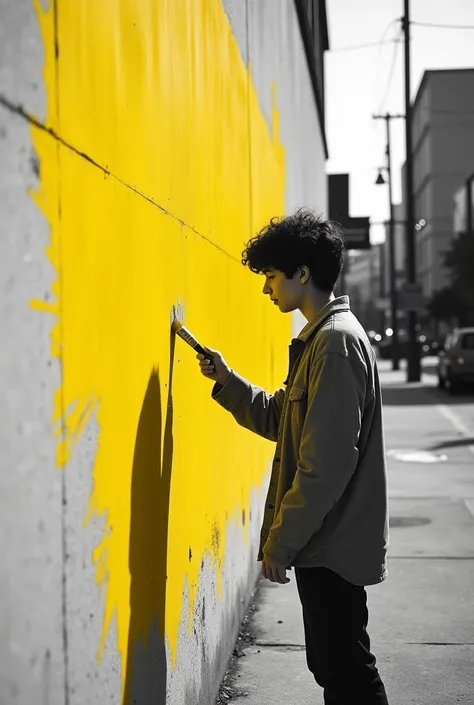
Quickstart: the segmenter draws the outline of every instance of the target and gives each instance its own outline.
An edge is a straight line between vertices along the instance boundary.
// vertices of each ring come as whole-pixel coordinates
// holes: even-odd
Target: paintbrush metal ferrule
[[[205,356],[206,358],[211,359],[209,354],[198,342],[186,327],[175,317],[171,325],[172,331],[181,338],[191,347],[197,352]]]

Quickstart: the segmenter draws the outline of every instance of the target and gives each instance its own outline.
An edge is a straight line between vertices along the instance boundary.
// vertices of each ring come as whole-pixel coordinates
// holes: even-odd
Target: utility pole
[[[379,264],[379,296],[381,300],[385,299],[385,256],[382,257],[381,250],[379,248],[379,255],[380,259]],[[381,306],[379,319],[380,331],[382,336],[386,328],[386,323],[385,319],[386,315],[385,308]]]
[[[392,370],[399,370],[399,337],[397,305],[396,267],[395,242],[395,227],[394,208],[392,190],[391,146],[390,135],[390,119],[403,119],[404,115],[386,113],[385,115],[374,115],[373,119],[381,119],[385,120],[386,126],[386,145],[387,167],[386,165],[388,187],[389,205],[389,235],[388,239],[389,251],[389,279],[390,293],[391,327],[393,332],[392,339]],[[380,173],[376,183],[380,184],[384,182],[383,178]]]
[[[406,194],[407,200],[406,217],[407,221],[406,228],[407,283],[411,288],[416,288],[416,251],[415,247],[413,173],[412,124],[410,77],[410,13],[409,0],[404,0],[404,7],[403,28],[405,39],[405,119],[406,155]],[[419,382],[421,377],[421,370],[420,353],[417,341],[417,314],[415,310],[407,310],[408,327],[408,345],[407,382]]]

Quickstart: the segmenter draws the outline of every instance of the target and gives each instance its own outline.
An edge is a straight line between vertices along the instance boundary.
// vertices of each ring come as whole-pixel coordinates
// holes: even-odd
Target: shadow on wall
[[[161,441],[162,433],[161,391],[159,373],[155,368],[150,376],[139,419],[132,470],[130,542],[129,565],[131,577],[130,598],[130,619],[124,697],[124,705],[166,705],[167,668],[164,630],[165,626],[167,549],[171,475],[173,451],[172,424],[173,420],[172,383],[175,339],[172,335],[170,347],[170,371],[163,446]]]

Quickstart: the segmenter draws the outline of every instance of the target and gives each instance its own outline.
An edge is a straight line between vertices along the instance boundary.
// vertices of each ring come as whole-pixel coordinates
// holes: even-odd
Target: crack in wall
[[[174,214],[167,210],[153,199],[145,194],[110,171],[107,167],[102,165],[97,162],[90,156],[75,147],[64,139],[52,128],[47,126],[25,110],[20,104],[16,104],[12,102],[5,96],[0,93],[0,106],[24,119],[37,128],[45,132],[62,145],[104,173],[104,175],[112,178],[123,186],[136,194],[158,209],[163,213],[187,228],[230,259],[240,264],[241,260],[228,252],[208,237],[197,230]]]

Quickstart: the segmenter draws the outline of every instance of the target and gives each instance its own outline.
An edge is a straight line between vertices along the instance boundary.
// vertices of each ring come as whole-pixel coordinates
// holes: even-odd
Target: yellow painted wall
[[[47,122],[52,134],[31,128],[41,167],[41,187],[33,196],[51,226],[51,246],[47,253],[58,274],[51,305],[32,301],[32,305],[56,316],[51,345],[62,364],[62,385],[56,396],[57,463],[65,471],[92,413],[97,415],[100,432],[89,512],[106,516],[103,540],[94,553],[98,581],[106,588],[103,641],[116,614],[125,690],[129,647],[145,637],[154,618],[165,631],[174,660],[185,580],[189,583],[192,604],[198,585],[201,560],[207,551],[213,555],[220,597],[227,587],[221,582],[228,521],[236,521],[247,536],[250,492],[262,485],[273,447],[242,429],[210,397],[211,384],[200,376],[192,350],[170,336],[170,309],[178,300],[185,304],[186,324],[203,343],[220,349],[236,370],[271,390],[285,379],[290,323],[261,294],[262,281],[239,264],[244,242],[271,217],[284,212],[285,160],[278,133],[278,116],[275,109],[271,134],[259,108],[256,93],[219,0],[57,0],[57,17],[34,0],[45,46],[44,78],[48,99]],[[55,30],[60,56],[55,59]]]

